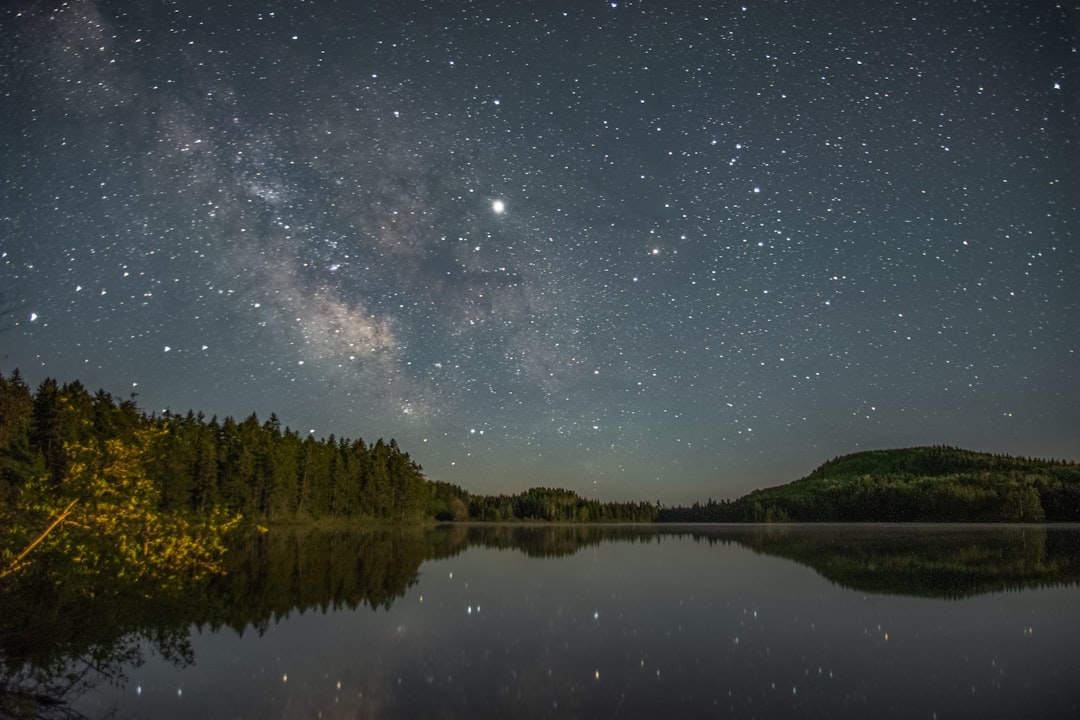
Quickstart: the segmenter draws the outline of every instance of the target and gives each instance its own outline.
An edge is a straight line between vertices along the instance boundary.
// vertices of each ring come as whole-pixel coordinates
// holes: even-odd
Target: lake
[[[831,718],[1080,717],[1080,529],[1076,526],[964,526],[760,525],[756,526],[460,526],[351,532],[280,529],[242,541],[230,556],[231,571],[204,592],[163,608],[95,610],[63,636],[77,659],[67,658],[67,671],[80,676],[62,699],[87,718],[654,718],[658,717]],[[81,631],[97,634],[82,646],[71,637]]]

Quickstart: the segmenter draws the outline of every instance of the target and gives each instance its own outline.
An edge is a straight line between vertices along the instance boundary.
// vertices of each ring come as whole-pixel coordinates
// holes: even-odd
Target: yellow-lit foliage
[[[164,429],[136,429],[130,442],[110,438],[102,443],[66,443],[68,468],[59,484],[44,476],[33,479],[23,489],[20,504],[43,529],[66,511],[66,516],[23,561],[24,565],[45,554],[64,556],[94,576],[111,576],[124,580],[174,586],[215,573],[220,573],[225,534],[239,523],[240,517],[216,510],[196,521],[159,510],[160,492],[147,475],[142,461],[147,450]],[[35,529],[27,527],[26,534],[31,535]]]

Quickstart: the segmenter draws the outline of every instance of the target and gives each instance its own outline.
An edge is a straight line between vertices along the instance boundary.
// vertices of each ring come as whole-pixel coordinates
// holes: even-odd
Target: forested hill
[[[661,520],[757,522],[762,521],[1007,522],[1080,521],[1080,464],[974,452],[947,446],[934,446],[860,452],[828,461],[803,478],[784,485],[755,491],[734,501],[667,509],[661,513]]]

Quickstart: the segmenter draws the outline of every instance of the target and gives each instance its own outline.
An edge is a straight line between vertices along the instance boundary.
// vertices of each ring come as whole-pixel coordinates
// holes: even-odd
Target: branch
[[[59,525],[65,520],[79,499],[74,499],[66,507],[46,529],[12,561],[6,569],[0,572],[0,579],[22,568],[22,560],[31,552]]]

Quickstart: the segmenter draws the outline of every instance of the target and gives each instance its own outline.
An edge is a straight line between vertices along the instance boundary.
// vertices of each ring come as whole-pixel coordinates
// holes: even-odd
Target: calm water
[[[90,717],[149,718],[417,718],[796,717],[867,718],[1080,717],[1080,528],[974,527],[757,526],[713,528],[562,528],[464,527],[354,534],[275,531],[236,550],[230,576],[186,607],[168,609],[160,629],[142,625],[118,645],[126,654],[73,699],[73,707]]]

